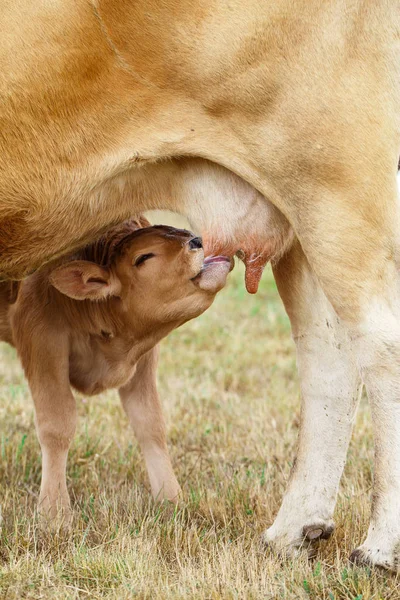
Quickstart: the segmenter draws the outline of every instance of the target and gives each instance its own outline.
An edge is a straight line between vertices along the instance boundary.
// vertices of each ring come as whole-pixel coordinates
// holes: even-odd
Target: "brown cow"
[[[167,450],[163,418],[156,387],[157,343],[173,329],[204,312],[212,303],[216,294],[225,284],[232,260],[222,256],[204,259],[201,239],[187,231],[165,226],[139,228],[146,222],[141,222],[131,221],[117,227],[74,256],[45,267],[21,282],[15,299],[15,290],[10,283],[0,283],[0,339],[15,344],[27,377],[35,405],[36,425],[42,451],[42,479],[39,504],[41,512],[52,517],[69,512],[69,502],[65,474],[68,449],[75,431],[76,408],[71,386],[89,396],[111,388],[118,388],[122,403],[143,451],[154,498],[175,501],[180,491]]]
[[[268,544],[290,551],[331,533],[334,507],[361,386],[364,382],[372,405],[376,441],[375,484],[370,530],[354,559],[397,569],[400,562],[400,294],[398,284],[400,218],[395,178],[400,147],[400,13],[398,0],[247,0],[91,0],[58,1],[5,0],[0,10],[0,271],[4,277],[18,278],[44,262],[87,242],[109,226],[149,208],[171,208],[196,218],[208,247],[217,254],[241,250],[247,265],[247,288],[255,292],[264,261],[291,245],[288,237],[266,239],[270,215],[285,223],[284,231],[294,231],[296,241],[283,259],[275,265],[275,274],[296,340],[303,401],[298,457],[284,502],[267,536]],[[275,206],[271,211],[265,197]]]

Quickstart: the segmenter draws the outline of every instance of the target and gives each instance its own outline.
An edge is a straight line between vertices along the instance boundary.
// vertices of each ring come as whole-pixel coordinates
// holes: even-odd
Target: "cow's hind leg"
[[[375,463],[374,488],[371,521],[366,541],[351,555],[354,560],[398,570],[400,561],[400,300],[397,265],[398,249],[399,215],[395,169],[384,171],[381,162],[380,169],[367,182],[353,173],[353,179],[345,192],[320,188],[317,194],[311,194],[309,202],[304,204],[301,216],[298,210],[292,214],[295,229],[311,267],[316,274],[324,292],[341,320],[345,323],[351,342],[351,350],[366,388],[372,408],[375,439]]]
[[[276,281],[290,319],[297,350],[297,359],[302,395],[301,423],[297,456],[286,493],[275,521],[265,534],[266,542],[281,552],[290,553],[300,547],[306,547],[311,551],[313,542],[329,537],[334,528],[333,515],[340,479],[345,462],[348,445],[361,388],[361,382],[356,364],[350,352],[350,343],[347,332],[324,294],[301,249],[297,242],[288,255],[283,258],[274,269]]]

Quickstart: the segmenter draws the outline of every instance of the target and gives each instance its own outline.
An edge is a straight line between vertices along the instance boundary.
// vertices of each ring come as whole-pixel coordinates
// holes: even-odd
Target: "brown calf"
[[[140,228],[144,220],[128,222],[112,230],[76,255],[52,264],[24,280],[16,293],[15,284],[3,283],[0,288],[0,339],[15,344],[29,383],[35,406],[37,431],[42,450],[43,470],[39,505],[42,513],[54,517],[62,508],[62,513],[69,513],[70,506],[65,474],[68,450],[76,427],[76,408],[71,386],[85,394],[92,395],[110,388],[118,388],[122,403],[143,451],[154,497],[175,500],[180,490],[167,451],[164,422],[156,388],[157,345],[170,331],[205,311],[211,304],[216,294],[225,284],[232,262],[223,256],[205,259],[201,241],[188,231],[162,226]]]

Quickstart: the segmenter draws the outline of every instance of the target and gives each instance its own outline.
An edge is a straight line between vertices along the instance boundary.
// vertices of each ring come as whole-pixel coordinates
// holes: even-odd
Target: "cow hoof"
[[[395,557],[393,553],[387,553],[378,549],[370,549],[364,546],[360,546],[353,551],[349,557],[349,561],[356,566],[382,569],[400,573],[400,563]]]
[[[349,561],[353,564],[359,566],[372,566],[372,564],[368,555],[362,548],[356,548],[351,554],[349,558]]]
[[[321,524],[321,523],[304,526],[302,531],[303,539],[313,542],[321,539],[325,540],[329,539],[332,534],[334,530],[334,522],[328,522]]]
[[[315,552],[315,547],[319,541],[328,539],[332,534],[334,530],[334,524],[332,520],[322,520],[315,520],[315,521],[300,528],[294,527],[290,530],[284,531],[277,531],[277,527],[273,525],[264,533],[263,540],[265,546],[271,549],[280,555],[291,556],[297,554],[301,551],[306,550],[310,558],[314,556]]]

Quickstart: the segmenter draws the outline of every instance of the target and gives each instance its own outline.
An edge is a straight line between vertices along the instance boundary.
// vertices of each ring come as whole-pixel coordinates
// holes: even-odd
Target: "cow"
[[[400,394],[399,211],[396,176],[400,146],[400,9],[392,0],[279,0],[275,2],[207,0],[75,0],[71,2],[15,0],[3,3],[1,14],[0,88],[0,272],[3,278],[20,278],[51,259],[86,244],[105,229],[145,209],[168,208],[186,214],[203,235],[206,251],[221,254],[239,251],[246,264],[246,286],[255,293],[264,264],[273,258],[275,278],[290,320],[296,343],[302,395],[302,413],[297,460],[277,518],[264,537],[270,546],[289,553],[332,533],[335,502],[362,383],[366,388],[372,408],[375,434],[375,476],[371,520],[366,539],[352,554],[352,561],[400,569]],[[283,222],[287,236],[265,238],[270,216]]]
[[[166,500],[176,502],[180,495],[180,488],[174,473],[167,448],[164,421],[157,393],[156,378],[158,342],[174,329],[208,309],[217,294],[225,285],[227,276],[233,265],[229,257],[219,256],[205,258],[200,238],[188,231],[166,226],[151,226],[142,216],[115,227],[78,253],[48,264],[16,285],[12,282],[1,282],[0,287],[0,339],[15,346],[27,377],[35,406],[35,421],[42,452],[42,477],[39,501],[39,512],[43,525],[68,524],[72,517],[66,482],[66,469],[68,450],[74,435],[77,419],[76,404],[71,387],[90,397],[111,388],[118,388],[121,402],[143,451],[153,496],[157,501]]]

